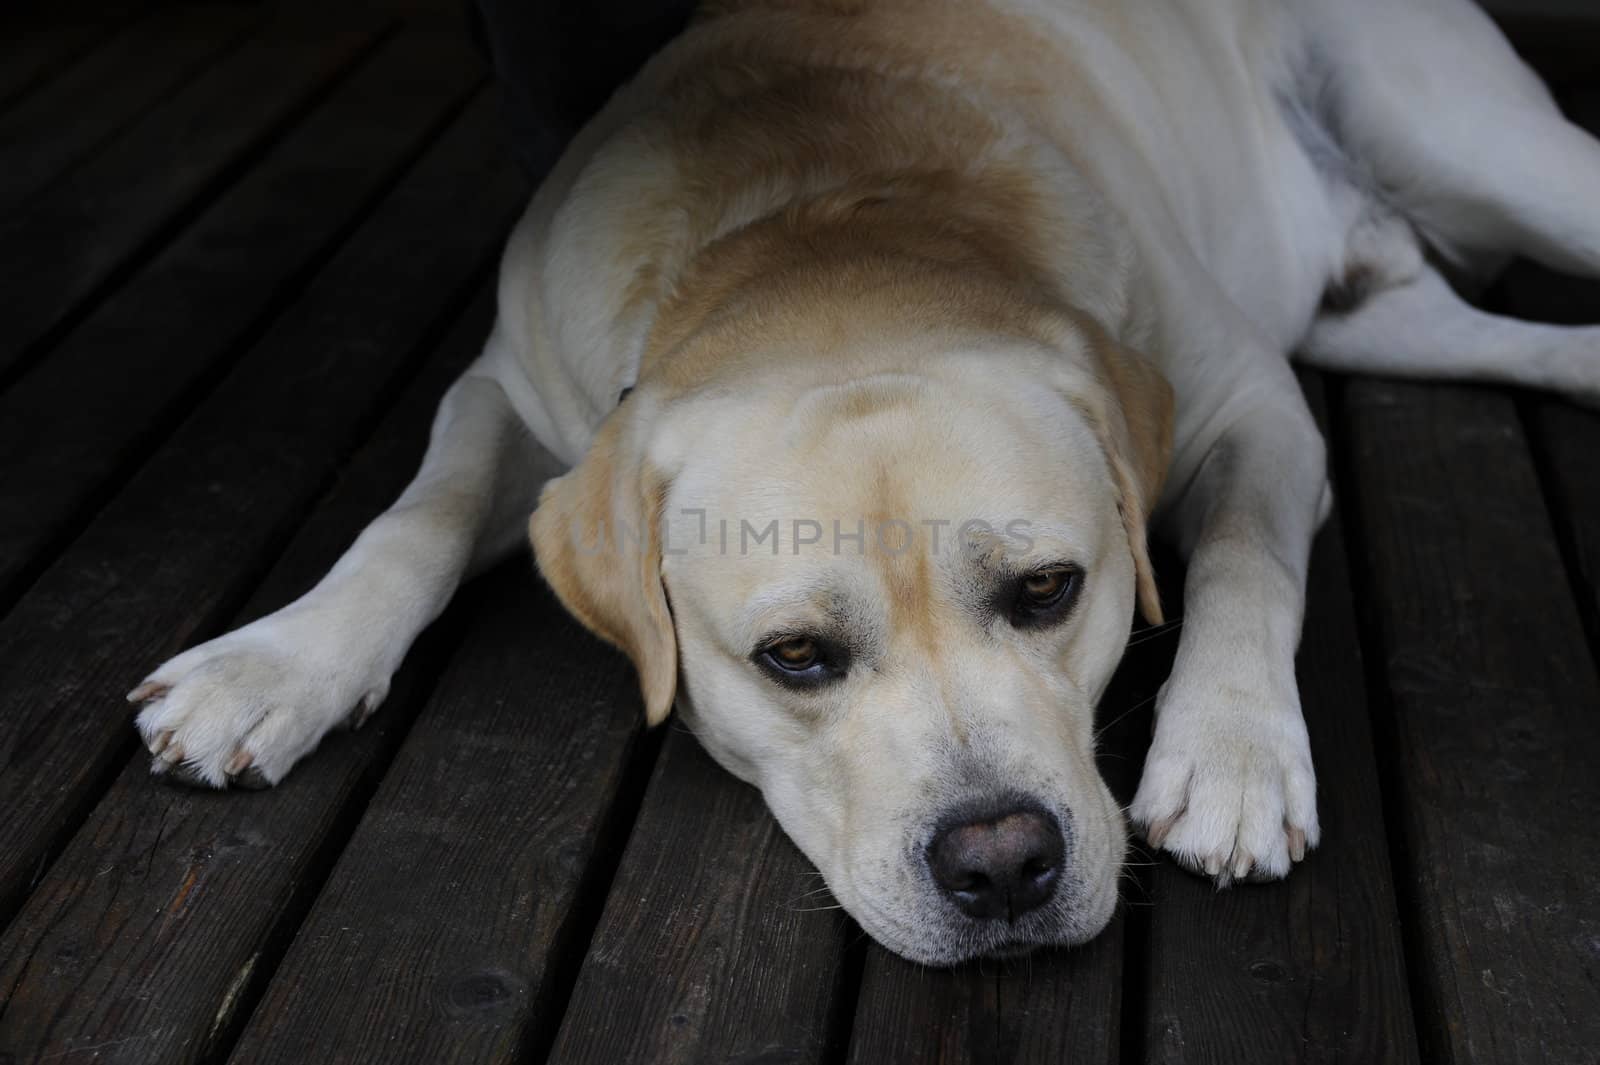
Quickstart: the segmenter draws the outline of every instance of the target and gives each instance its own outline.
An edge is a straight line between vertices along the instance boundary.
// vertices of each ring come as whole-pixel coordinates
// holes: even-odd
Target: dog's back
[[[767,3],[713,4],[688,31],[613,99],[547,181],[512,245],[502,294],[529,313],[508,323],[537,380],[559,369],[584,415],[558,428],[557,453],[581,454],[594,424],[638,373],[660,298],[701,248],[762,217],[817,200],[938,175],[957,178],[960,204],[984,212],[991,232],[1009,231],[1049,264],[1075,302],[1136,343],[1143,332],[1125,236],[1151,256],[1175,240],[1185,243],[1271,335],[1287,343],[1302,332],[1338,259],[1338,236],[1315,172],[1274,99],[1286,77],[1285,11],[1279,5],[939,0]],[[950,213],[952,204],[930,201],[927,211]]]

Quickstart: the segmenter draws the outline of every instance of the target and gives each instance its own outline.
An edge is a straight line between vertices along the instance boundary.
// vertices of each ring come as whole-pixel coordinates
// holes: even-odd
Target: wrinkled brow
[[[810,633],[829,636],[856,647],[876,639],[884,610],[884,592],[864,570],[847,574],[832,572],[785,575],[765,584],[745,603],[736,620],[738,641],[745,644],[776,632]]]

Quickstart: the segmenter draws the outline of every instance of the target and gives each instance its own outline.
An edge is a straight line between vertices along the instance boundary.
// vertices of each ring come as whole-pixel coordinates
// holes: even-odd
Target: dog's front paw
[[[346,664],[331,664],[328,644],[273,617],[191,649],[162,665],[127,696],[143,707],[135,722],[152,756],[152,773],[198,786],[263,788],[277,784],[300,758],[314,749],[326,733],[342,723],[360,725],[388,693],[388,679],[372,680]]]
[[[1306,730],[1291,686],[1288,696],[1270,700],[1244,691],[1211,693],[1163,692],[1154,738],[1130,814],[1152,845],[1166,850],[1188,869],[1213,877],[1221,888],[1238,879],[1281,879],[1320,839],[1315,800],[1315,780]]]

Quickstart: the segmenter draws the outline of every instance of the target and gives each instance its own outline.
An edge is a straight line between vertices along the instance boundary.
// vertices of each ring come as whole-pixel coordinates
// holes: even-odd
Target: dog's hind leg
[[[496,377],[498,332],[483,357],[454,384],[440,405],[422,468],[395,504],[368,527],[322,581],[295,602],[240,629],[180,654],[154,671],[128,697],[143,706],[136,723],[153,756],[153,772],[190,783],[216,787],[273,785],[332,729],[345,721],[358,725],[385,698],[392,675],[417,635],[443,610],[464,576],[504,555],[523,540],[527,516],[545,479],[559,472],[556,461],[529,436]]]
[[[1600,404],[1600,326],[1568,327],[1533,323],[1489,313],[1467,304],[1432,267],[1425,267],[1405,282],[1376,291],[1350,311],[1325,310],[1314,323],[1297,356],[1300,361],[1329,370],[1441,380],[1458,380],[1517,385],[1553,390],[1590,405]]]
[[[1477,5],[1466,0],[1299,0],[1297,7],[1307,32],[1307,94],[1338,145],[1387,206],[1410,221],[1445,261],[1469,271],[1481,259],[1520,253],[1559,271],[1600,278],[1600,143],[1561,115],[1549,93]]]

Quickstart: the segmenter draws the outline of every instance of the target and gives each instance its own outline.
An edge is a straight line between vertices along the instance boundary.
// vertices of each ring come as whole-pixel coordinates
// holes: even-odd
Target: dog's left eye
[[[808,687],[827,682],[843,674],[846,663],[841,652],[824,642],[805,635],[788,635],[769,642],[758,649],[754,657],[772,678],[787,685]]]
[[[1071,564],[1048,567],[1023,576],[1016,583],[1011,612],[1012,624],[1021,627],[1045,624],[1063,617],[1075,599],[1082,580],[1082,570]]]

